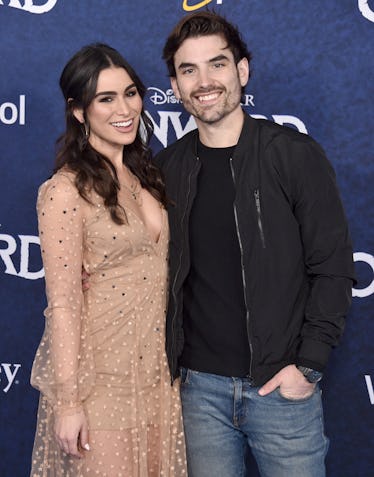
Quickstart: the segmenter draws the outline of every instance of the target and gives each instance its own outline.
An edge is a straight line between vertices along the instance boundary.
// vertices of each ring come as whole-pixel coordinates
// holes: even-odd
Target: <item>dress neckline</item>
[[[144,221],[134,209],[130,206],[126,205],[125,209],[126,213],[129,211],[139,220],[143,227],[150,241],[153,245],[157,246],[160,244],[163,233],[163,231],[165,227],[165,221],[166,211],[162,206],[161,209],[161,226],[160,231],[156,240],[153,237],[145,222]]]

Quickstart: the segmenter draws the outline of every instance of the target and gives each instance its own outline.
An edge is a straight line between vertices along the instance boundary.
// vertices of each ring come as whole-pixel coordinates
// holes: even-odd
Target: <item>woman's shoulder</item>
[[[46,200],[52,200],[62,198],[65,200],[75,200],[79,201],[80,197],[78,190],[75,184],[75,180],[76,174],[68,169],[61,169],[53,174],[50,178],[40,185],[38,192],[38,203],[43,202]]]

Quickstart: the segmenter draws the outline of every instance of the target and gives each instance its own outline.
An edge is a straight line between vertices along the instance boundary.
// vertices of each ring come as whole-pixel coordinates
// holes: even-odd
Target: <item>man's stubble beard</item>
[[[210,91],[216,91],[217,88],[211,87],[201,89],[192,93],[187,99],[182,97],[181,97],[185,110],[194,116],[194,118],[205,124],[213,124],[218,122],[235,110],[240,105],[242,93],[242,91],[238,76],[238,84],[232,92],[227,96],[227,88],[218,88],[222,93],[226,95],[223,103],[212,106],[211,110],[204,110],[204,108],[199,109],[198,106],[196,108],[194,102],[190,100],[191,95],[193,98],[197,93],[202,94],[202,93],[209,94]],[[218,107],[218,111],[214,109]]]

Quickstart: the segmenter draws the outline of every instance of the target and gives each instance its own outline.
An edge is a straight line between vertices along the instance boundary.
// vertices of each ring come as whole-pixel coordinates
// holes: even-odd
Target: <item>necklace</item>
[[[133,181],[128,187],[124,181],[122,184],[127,190],[130,194],[133,200],[137,202],[140,207],[142,204],[141,192],[142,188],[140,182],[138,178],[132,174],[130,175],[133,177]]]

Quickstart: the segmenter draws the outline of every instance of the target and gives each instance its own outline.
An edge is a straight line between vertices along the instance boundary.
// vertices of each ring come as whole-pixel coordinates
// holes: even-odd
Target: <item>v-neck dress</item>
[[[81,476],[150,477],[177,477],[186,475],[186,466],[178,382],[172,386],[165,352],[165,317],[167,298],[167,256],[169,232],[166,210],[162,209],[162,227],[157,243],[152,237],[140,217],[125,204],[121,204],[126,211],[127,223],[120,225],[114,223],[101,198],[94,192],[90,193],[91,205],[80,196],[74,184],[74,174],[64,171],[60,171],[40,187],[37,205],[42,256],[45,271],[47,302],[45,331],[35,357],[31,379],[32,385],[41,391],[36,434],[33,453],[32,476],[77,477]],[[73,458],[60,450],[53,434],[54,416],[58,414],[72,415],[83,410],[88,418],[90,451],[86,452],[83,459]],[[89,289],[83,293],[81,283],[82,265],[89,274]]]

